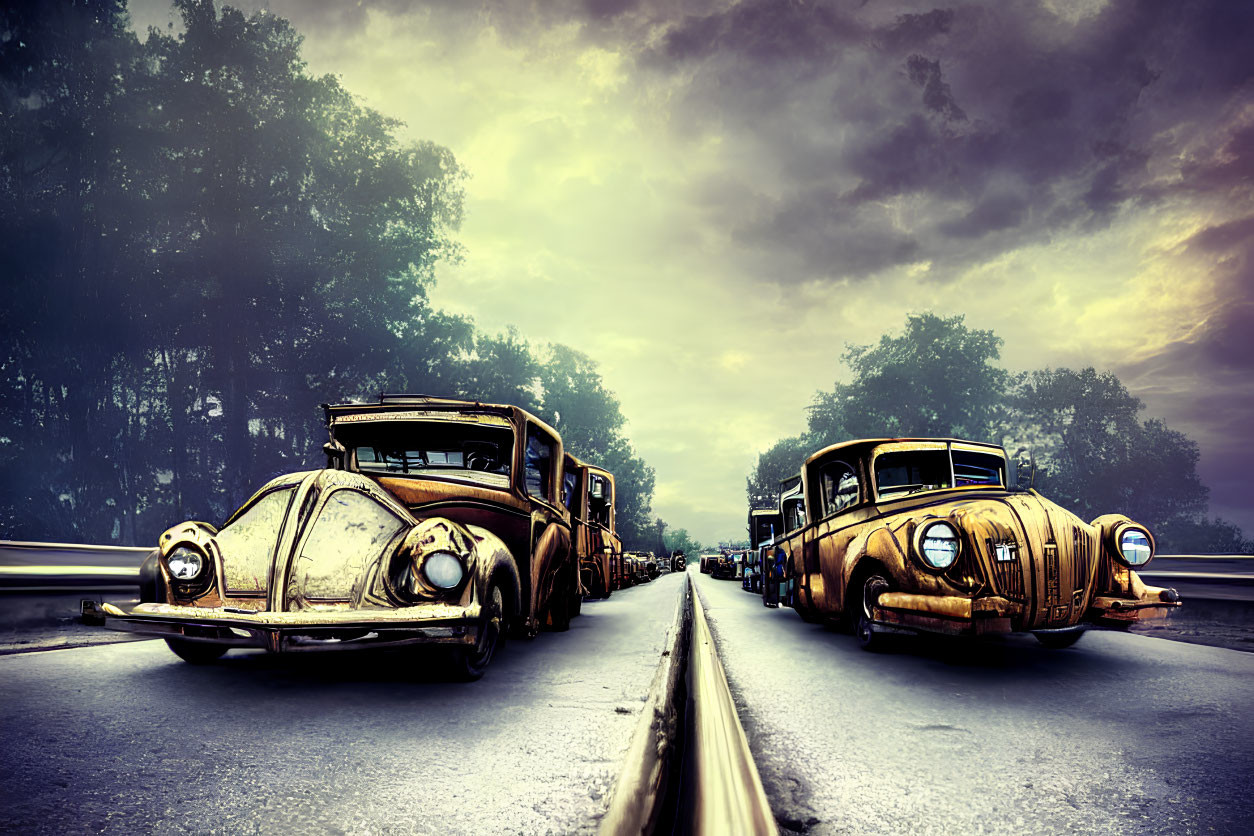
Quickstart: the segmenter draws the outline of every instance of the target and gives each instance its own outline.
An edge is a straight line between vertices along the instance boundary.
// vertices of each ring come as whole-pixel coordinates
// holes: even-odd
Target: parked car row
[[[1161,617],[1181,604],[1176,590],[1147,586],[1136,573],[1154,557],[1155,543],[1150,530],[1123,515],[1107,514],[1087,523],[1034,491],[1030,465],[1011,478],[1011,463],[1001,446],[953,439],[884,439],[855,440],[825,448],[806,458],[798,475],[781,483],[777,507],[749,511],[750,548],[742,572],[744,588],[761,594],[765,606],[789,605],[806,621],[831,623],[854,631],[863,647],[874,648],[887,633],[930,633],[976,635],[1030,632],[1047,647],[1069,647],[1090,627],[1125,629],[1138,621]]]
[[[191,663],[210,662],[232,648],[261,648],[274,652],[432,645],[442,648],[455,677],[472,681],[482,675],[508,634],[532,637],[542,628],[566,630],[585,596],[607,598],[613,590],[656,577],[656,562],[635,552],[624,554],[615,527],[613,474],[565,453],[557,431],[519,407],[410,395],[383,395],[378,402],[323,405],[328,433],[325,468],[282,475],[268,482],[219,528],[204,522],[184,522],[166,531],[141,569],[140,604],[126,608],[105,605],[99,614],[107,627],[165,638],[174,652]]]

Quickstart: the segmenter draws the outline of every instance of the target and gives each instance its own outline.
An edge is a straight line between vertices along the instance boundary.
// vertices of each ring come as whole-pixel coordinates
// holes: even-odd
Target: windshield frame
[[[480,416],[425,416],[394,419],[397,424],[409,424],[419,427],[425,424],[440,426],[447,430],[450,426],[461,425],[475,428],[479,434],[500,434],[500,464],[507,468],[507,473],[472,469],[464,466],[442,465],[422,465],[406,470],[387,470],[361,463],[358,449],[372,447],[368,435],[358,439],[352,438],[359,430],[348,433],[348,439],[340,435],[336,439],[347,448],[346,456],[351,463],[350,469],[370,478],[392,478],[425,481],[454,482],[492,490],[510,491],[514,485],[518,439],[513,424],[507,421],[482,421]],[[510,439],[506,445],[505,436]]]
[[[1005,452],[1000,446],[960,441],[898,441],[877,445],[868,456],[868,475],[876,503],[898,501],[905,498],[951,491],[992,490],[1003,492],[1009,490],[1006,483],[1008,471]],[[877,461],[882,454],[908,453],[944,452],[949,460],[949,485],[941,487],[894,493],[885,496],[880,489]],[[954,451],[981,454],[999,459],[1001,463],[1000,472],[1001,484],[957,485],[954,461]]]

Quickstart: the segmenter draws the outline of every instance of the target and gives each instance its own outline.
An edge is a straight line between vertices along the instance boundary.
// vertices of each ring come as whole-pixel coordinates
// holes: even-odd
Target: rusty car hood
[[[1101,530],[1033,491],[1023,492],[987,491],[955,492],[914,498],[915,502],[894,502],[885,511],[889,528],[907,538],[923,520],[939,518],[950,521],[960,533],[963,548],[955,574],[972,592],[997,595],[1026,605],[1025,629],[1067,626],[1077,623],[1092,600],[1101,545]]]
[[[389,606],[381,581],[380,564],[416,521],[412,514],[372,480],[360,474],[328,469],[286,475],[271,481],[215,534],[213,543],[224,602],[271,611],[338,608],[368,605]],[[232,534],[248,509],[257,509],[270,496],[275,497],[275,521],[250,537]]]

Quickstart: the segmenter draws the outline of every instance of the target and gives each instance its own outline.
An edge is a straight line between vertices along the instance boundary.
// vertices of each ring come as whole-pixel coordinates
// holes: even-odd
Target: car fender
[[[859,573],[867,567],[869,560],[879,564],[890,574],[890,581],[898,590],[905,584],[906,566],[909,556],[909,544],[899,532],[894,532],[889,526],[881,524],[869,527],[850,542],[842,568],[839,587],[842,593],[841,606],[843,611],[850,584]]]
[[[553,587],[558,572],[569,562],[572,553],[569,528],[557,522],[549,522],[535,539],[532,551],[531,572],[531,596],[529,617],[537,618],[555,591]]]
[[[521,594],[522,584],[516,560],[502,539],[492,532],[479,526],[470,525],[466,527],[476,540],[475,596],[479,602],[485,599],[489,582],[495,577],[503,577],[512,588],[506,591],[511,612],[517,617],[525,616]]]

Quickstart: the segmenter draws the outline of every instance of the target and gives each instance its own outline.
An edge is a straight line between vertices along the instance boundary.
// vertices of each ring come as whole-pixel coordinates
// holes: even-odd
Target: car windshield
[[[420,478],[434,477],[464,481],[495,487],[509,487],[513,451],[513,433],[508,429],[471,423],[404,421],[360,423],[341,427],[336,436],[354,456],[362,473]]]
[[[894,498],[913,493],[975,485],[1004,486],[1004,460],[998,455],[958,450],[953,451],[952,468],[949,450],[915,450],[885,453],[876,457],[874,466],[876,483],[880,498]]]

